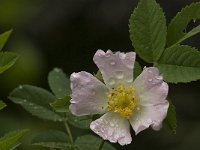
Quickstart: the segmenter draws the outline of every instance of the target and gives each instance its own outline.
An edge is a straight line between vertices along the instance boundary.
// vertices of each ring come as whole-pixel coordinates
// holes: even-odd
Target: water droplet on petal
[[[122,53],[120,53],[119,56],[120,59],[125,59],[126,58],[126,54]]]
[[[115,84],[115,80],[112,78],[110,78],[109,81],[109,85],[114,85]]]
[[[161,76],[154,77],[158,80],[163,80],[163,77],[162,76]]]
[[[110,62],[111,65],[115,65],[115,62],[113,61]]]
[[[130,75],[126,77],[126,82],[128,83],[132,83],[133,81],[133,77],[134,76]]]
[[[150,120],[149,118],[147,121],[148,124],[151,124],[152,122],[151,118]]]
[[[123,79],[124,77],[124,73],[121,71],[116,71],[115,74],[116,72],[116,77],[119,79]]]
[[[154,80],[151,78],[147,80],[150,82],[152,82]]]
[[[103,57],[105,53],[102,51],[101,50],[98,54],[99,57]]]

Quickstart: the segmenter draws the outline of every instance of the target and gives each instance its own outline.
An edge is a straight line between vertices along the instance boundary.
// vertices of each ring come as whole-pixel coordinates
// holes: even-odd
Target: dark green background
[[[23,143],[19,150],[39,150],[39,147],[30,146],[31,137],[40,131],[50,129],[63,129],[63,126],[56,123],[38,119],[28,114],[19,106],[12,103],[6,98],[11,90],[21,84],[30,84],[49,89],[47,82],[47,73],[54,67],[60,67],[69,75],[73,72],[84,70],[92,73],[98,71],[92,60],[93,56],[97,49],[101,49],[105,50],[110,49],[114,51],[133,51],[129,37],[128,20],[134,8],[136,7],[138,0],[0,0],[0,31],[2,32],[12,28],[14,29],[13,33],[5,47],[4,50],[17,52],[20,56],[18,63],[13,67],[0,76],[0,86],[1,84],[0,96],[9,106],[0,113],[0,134],[16,129],[27,128],[32,129],[23,140]],[[177,135],[172,135],[163,129],[158,132],[153,131],[149,129],[142,132],[137,136],[133,136],[133,141],[131,145],[121,147],[116,144],[117,149],[125,149],[144,150],[148,149],[169,150],[198,150],[200,146],[200,81],[187,84],[182,84],[170,85],[169,97],[176,107],[178,123]],[[196,1],[192,0],[160,0],[158,1],[163,8],[168,21],[183,7],[188,4]],[[200,35],[198,35],[184,42],[200,49]],[[190,23],[187,30],[199,24],[200,21]],[[83,134],[83,130],[73,130],[76,134]],[[142,66],[147,65],[137,57]]]

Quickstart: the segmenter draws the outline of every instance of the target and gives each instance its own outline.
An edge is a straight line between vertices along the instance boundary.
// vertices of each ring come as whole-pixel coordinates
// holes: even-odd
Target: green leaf
[[[138,78],[136,77],[141,74],[142,70],[142,69],[140,65],[137,61],[135,61],[134,68],[134,78]]]
[[[94,75],[97,79],[104,83],[103,77],[100,71],[98,70],[99,71],[95,74]]]
[[[49,104],[50,103],[52,103],[56,98],[49,92],[41,88],[29,85],[22,85],[24,86],[20,86],[12,91],[9,97],[10,100],[17,104],[20,104],[25,110],[29,112],[33,115],[38,117],[42,119],[45,119],[55,121],[62,121],[62,117],[53,111],[52,110]]]
[[[18,57],[16,54],[9,52],[0,52],[0,73],[2,73],[6,70],[10,68],[16,61]]]
[[[187,28],[188,23],[192,20],[200,19],[200,2],[196,2],[198,3],[193,3],[190,5],[182,9],[181,12],[177,13],[177,15],[173,18],[168,27],[167,39],[167,43],[169,47],[170,46],[174,44],[177,44],[190,37],[200,32],[200,27],[197,27],[190,31],[191,32],[185,33],[185,29]]]
[[[168,82],[174,83],[183,82],[189,82],[194,81],[200,79],[200,52],[199,52],[194,48],[192,48],[188,46],[180,45],[176,45],[165,50],[163,54],[157,64],[154,65],[157,67],[158,67],[161,73],[162,75],[163,73],[164,79]]]
[[[90,129],[90,124],[92,121],[92,116],[75,116],[72,114],[70,113],[72,112],[67,112],[66,115],[67,121],[72,125],[78,128],[86,129]]]
[[[67,148],[71,146],[69,143],[70,141],[68,135],[67,136],[64,132],[56,130],[49,130],[51,131],[47,131],[40,133],[33,138],[32,140],[32,144],[35,145],[51,148]]]
[[[164,127],[168,129],[173,133],[176,134],[177,123],[176,116],[175,107],[170,101],[170,104],[168,110],[167,116],[164,121]]]
[[[0,35],[0,51],[1,51],[7,41],[9,37],[12,32],[12,30],[8,30],[10,31],[4,32],[4,33]]]
[[[6,104],[2,101],[0,101],[0,110],[4,108],[5,106],[6,108]]]
[[[67,112],[68,109],[70,104],[70,98],[71,100],[70,96],[67,96],[63,98],[60,98],[56,100],[52,103],[50,104],[56,112]]]
[[[159,4],[157,4],[155,0],[140,0],[140,1],[137,7],[134,11],[130,18],[129,23],[130,21],[129,28],[130,34],[130,38],[132,42],[133,47],[134,47],[137,54],[143,59],[147,62],[155,62],[158,60],[162,53],[166,44],[166,32],[167,34],[166,20],[163,11],[160,7]]]
[[[24,129],[22,130],[14,131],[7,134],[1,138],[0,139],[0,150],[8,150],[13,149],[20,144],[18,140],[20,140],[20,138],[21,138],[30,130],[26,129]]]
[[[56,96],[58,98],[62,98],[70,95],[71,92],[70,87],[70,82],[69,80],[62,70],[58,68],[55,68],[49,73],[48,78],[49,84],[51,89]]]
[[[76,145],[78,146],[79,150],[98,150],[99,146],[100,148],[100,144],[101,144],[103,139],[101,139],[98,137],[91,135],[83,135],[85,136],[78,137],[75,142]],[[116,150],[116,148],[115,148],[110,144],[107,142],[105,142],[102,148],[102,150]]]

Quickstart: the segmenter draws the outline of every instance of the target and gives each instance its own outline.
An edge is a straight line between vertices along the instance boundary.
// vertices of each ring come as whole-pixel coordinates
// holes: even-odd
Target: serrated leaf
[[[200,19],[200,2],[196,2],[198,3],[193,3],[190,5],[184,8],[173,18],[168,27],[167,39],[167,43],[169,47],[170,46],[174,44],[177,44],[190,37],[200,32],[199,26],[187,33],[185,33],[185,29],[187,28],[188,23],[192,20]]]
[[[136,77],[141,74],[142,70],[141,66],[140,65],[137,61],[135,61],[134,67],[134,71],[133,75],[134,73],[134,78],[138,78]]]
[[[15,148],[17,147],[15,146],[19,146],[19,142],[20,138],[21,138],[29,131],[28,129],[24,129],[24,130],[13,131],[13,132],[8,133],[4,136],[0,138],[0,150],[9,150]]]
[[[67,96],[63,98],[60,98],[56,100],[52,103],[50,104],[56,112],[67,112],[70,104],[70,98],[71,100],[70,96]]]
[[[0,110],[4,108],[5,106],[6,108],[6,104],[2,101],[0,101]]]
[[[18,57],[15,53],[7,52],[0,52],[0,73],[2,73],[6,70],[10,68],[16,61]]]
[[[0,51],[1,51],[7,41],[9,37],[12,32],[12,30],[8,30],[10,31],[5,32],[2,34],[0,34]]]
[[[40,133],[33,138],[32,141],[32,145],[36,145],[50,148],[64,148],[71,147],[70,143],[69,143],[70,141],[68,135],[67,136],[64,132],[56,130],[49,130],[51,131],[47,131]]]
[[[70,82],[66,75],[65,74],[62,70],[58,68],[54,68],[49,74],[48,77],[49,85],[52,91],[56,96],[58,98],[62,98],[70,95],[71,92],[70,87]]]
[[[164,127],[168,129],[173,133],[175,134],[176,133],[177,123],[176,116],[175,107],[170,101],[170,104],[168,110],[167,116],[164,121]]]
[[[185,82],[189,82],[194,81],[200,79],[200,52],[199,52],[194,48],[192,48],[188,46],[181,45],[177,45],[166,49],[158,62],[155,66],[158,67],[161,73],[164,77],[164,79],[168,82],[174,83]]]
[[[58,114],[53,111],[52,110],[49,104],[50,103],[52,103],[56,98],[49,92],[41,88],[29,85],[22,85],[24,86],[20,86],[12,91],[9,97],[10,100],[17,104],[20,104],[25,110],[29,112],[33,115],[38,117],[42,119],[45,119],[55,121],[62,121],[62,117]]]
[[[96,136],[90,135],[83,135],[85,136],[81,136],[76,139],[75,143],[78,147],[79,150],[98,150],[99,146],[100,148],[100,144],[101,144],[103,139],[100,138]],[[116,148],[115,148],[110,144],[107,142],[105,142],[102,148],[102,150],[116,150]]]
[[[67,121],[72,125],[75,127],[84,129],[88,129],[90,128],[90,124],[92,121],[92,116],[75,116],[72,114],[70,113],[72,112],[67,112],[66,115]]]
[[[134,11],[130,18],[129,23],[130,38],[132,42],[133,47],[134,47],[136,52],[141,58],[147,62],[154,62],[158,60],[162,53],[166,44],[166,32],[167,34],[166,20],[163,12],[159,5],[157,4],[155,0],[140,0],[140,1],[137,7]]]

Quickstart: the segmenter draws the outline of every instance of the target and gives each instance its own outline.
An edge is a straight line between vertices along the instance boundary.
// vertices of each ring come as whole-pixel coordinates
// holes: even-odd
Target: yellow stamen
[[[132,117],[133,110],[136,106],[136,101],[135,99],[134,90],[133,86],[126,87],[122,85],[119,86],[110,91],[107,95],[108,101],[109,99],[108,106],[108,110],[113,111],[119,113],[120,116],[124,118],[129,119],[131,115]]]

